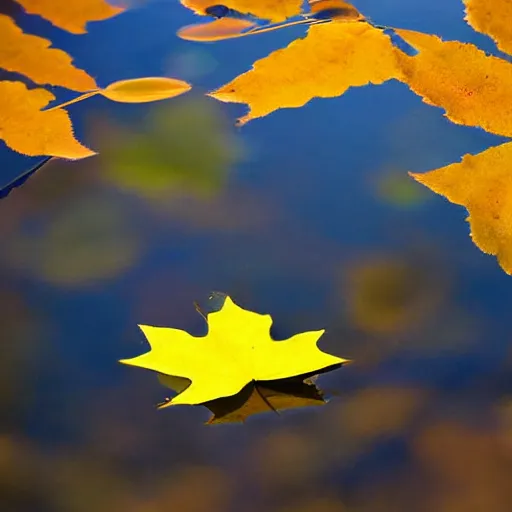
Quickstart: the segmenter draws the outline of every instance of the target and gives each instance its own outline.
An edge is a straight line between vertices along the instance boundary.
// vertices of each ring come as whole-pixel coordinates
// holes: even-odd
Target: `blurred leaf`
[[[335,97],[344,94],[349,88],[381,83],[400,76],[400,70],[397,64],[396,55],[398,51],[387,36],[380,30],[367,23],[357,22],[332,21],[331,23],[310,26],[306,38],[294,41],[287,48],[279,50],[256,62],[251,70],[209,94],[220,101],[249,104],[250,112],[240,119],[241,123],[267,115],[280,108],[301,107],[315,97]]]
[[[22,82],[0,81],[0,137],[14,150],[29,156],[47,155],[73,159],[85,158],[96,153],[83,146],[74,138],[71,122],[66,111],[62,109],[56,109],[45,112],[40,110],[55,98],[51,93],[43,89],[28,89]]]
[[[466,207],[469,213],[468,221],[471,227],[471,236],[473,241],[483,252],[497,256],[500,265],[506,273],[512,274],[512,178],[510,174],[512,163],[512,142],[488,149],[477,155],[465,155],[460,163],[456,163],[422,174],[411,174],[415,179],[437,193],[445,196],[449,201]]]
[[[100,161],[105,165],[105,177],[120,188],[133,191],[149,199],[167,199],[170,193],[176,191],[202,195],[211,195],[219,191],[226,180],[231,166],[239,159],[241,153],[240,146],[223,116],[216,103],[202,99],[187,99],[167,105],[163,105],[151,111],[143,132],[131,132],[114,126],[105,130],[105,135],[98,138],[97,142],[100,146]]]
[[[409,261],[403,258],[381,257],[375,257],[370,259],[357,262],[347,270],[347,304],[351,321],[360,329],[369,333],[380,334],[396,334],[412,326],[416,326],[427,316],[432,313],[440,302],[440,297],[444,290],[437,279],[433,279],[433,274],[424,268],[421,262]]]
[[[86,286],[97,281],[111,278],[123,273],[136,262],[141,251],[139,235],[129,221],[129,217],[114,201],[97,197],[92,199],[88,198],[68,204],[66,208],[56,212],[47,226],[39,233],[21,233],[4,245],[8,254],[9,264],[13,268],[23,269],[54,285],[67,287]]]
[[[512,25],[510,22],[512,19],[512,3],[508,0],[464,0],[466,7],[466,21],[476,30],[490,36],[497,44],[500,50],[507,53],[512,54]]]
[[[512,489],[510,485],[510,477],[511,463],[510,454],[505,451],[492,429],[446,422],[426,426],[413,441],[413,454],[422,466],[421,470],[427,474],[432,475],[434,486],[426,498],[427,509],[445,512],[473,512],[486,511],[507,512],[512,498]]]
[[[234,304],[228,296],[221,310],[208,314],[209,331],[207,337],[197,338],[177,329],[140,326],[151,345],[151,351],[138,357],[121,361],[122,363],[148,369],[167,375],[189,378],[193,383],[163,406],[182,404],[197,405],[221,398],[235,395],[251,382],[287,379],[291,377],[318,373],[339,367],[345,360],[320,351],[315,344],[324,331],[309,332],[296,335],[288,340],[276,342],[270,338],[269,332],[272,321],[270,315],[263,315],[245,310]],[[253,403],[245,408],[257,409],[251,389],[248,397]]]
[[[342,406],[338,410],[340,417],[335,425],[343,427],[344,431],[352,438],[361,440],[365,442],[373,442],[377,439],[383,437],[399,436],[411,422],[424,405],[428,396],[426,390],[388,386],[390,387],[371,387],[362,389],[345,398]]]
[[[421,204],[428,198],[428,194],[412,180],[408,174],[403,172],[398,171],[396,172],[386,172],[380,179],[378,183],[378,194],[383,201],[391,205],[401,208],[409,208],[417,206]]]
[[[223,0],[218,4],[213,0],[181,0],[181,3],[195,12],[202,15],[207,14],[205,10],[212,6],[222,4],[222,6],[239,12],[243,14],[250,14],[262,19],[274,21],[281,21],[299,14],[301,11],[303,0]]]
[[[138,103],[157,101],[170,98],[184,93],[190,90],[191,86],[187,83],[181,80],[163,77],[146,77],[134,79],[118,81],[110,84],[105,88],[100,90],[99,93],[109,99],[117,102]]]
[[[75,34],[81,34],[86,32],[86,23],[93,21],[100,21],[114,16],[122,12],[123,8],[111,6],[104,0],[15,0],[25,8],[27,13],[38,15],[46,19],[56,26]]]
[[[61,50],[50,48],[51,44],[49,40],[23,33],[10,17],[0,14],[0,33],[2,37],[2,44],[0,48],[0,68],[25,75],[36,83],[57,85],[77,91],[83,92],[98,88],[94,79],[84,71],[73,66],[72,59],[68,54]]]

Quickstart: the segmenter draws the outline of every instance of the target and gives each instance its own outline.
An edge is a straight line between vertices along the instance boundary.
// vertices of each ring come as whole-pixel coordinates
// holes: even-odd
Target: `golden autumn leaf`
[[[235,395],[251,382],[273,381],[308,374],[314,374],[338,367],[348,361],[318,350],[317,342],[324,331],[305,332],[283,341],[274,341],[270,336],[271,316],[244,310],[227,297],[221,309],[207,315],[208,333],[205,337],[195,337],[182,330],[158,327],[140,326],[151,345],[151,351],[137,357],[119,362],[152,370],[161,374],[189,379],[192,383],[168,403],[168,405],[184,404],[197,405],[221,398]]]
[[[66,111],[57,108],[51,111],[41,111],[49,102],[55,99],[51,93],[43,89],[29,89],[22,82],[8,81],[0,81],[0,138],[12,149],[20,153],[30,156],[46,155],[72,159],[84,158],[95,154],[94,152],[80,144],[73,136],[72,124]]]
[[[202,15],[207,14],[206,10],[215,5],[221,5],[239,12],[243,14],[250,14],[262,19],[278,22],[297,15],[301,12],[303,0],[224,0],[218,4],[213,0],[181,0],[182,4],[197,13]]]
[[[263,383],[252,382],[245,386],[240,392],[235,395],[214,400],[202,404],[210,410],[214,415],[208,420],[208,424],[244,422],[248,417],[259,413],[272,411],[277,412],[288,409],[321,405],[325,405],[326,401],[316,385],[300,377],[271,381]],[[158,379],[162,384],[176,392],[182,392],[191,382],[187,380],[160,374]],[[165,402],[158,407],[161,408],[166,407],[169,402]],[[182,385],[184,380],[186,384]]]
[[[315,97],[326,98],[340,96],[350,88],[371,84],[380,84],[388,80],[401,77],[396,56],[399,52],[393,45],[389,37],[380,30],[365,22],[334,22],[324,24],[314,25],[310,27],[306,38],[294,41],[287,48],[281,49],[258,61],[253,65],[253,69],[209,94],[220,101],[242,103],[247,103],[250,109],[248,114],[240,119],[241,123],[267,115],[280,108],[301,107]]]
[[[512,136],[512,64],[493,56],[489,56],[472,44],[461,43],[456,41],[442,41],[439,37],[418,32],[397,29],[396,32],[406,41],[420,51],[415,57],[396,52],[403,75],[403,80],[414,92],[423,97],[425,102],[445,109],[447,118],[456,123],[472,126],[479,126],[492,133],[508,136]]]
[[[37,83],[55,85],[82,92],[97,88],[95,80],[83,70],[77,68],[72,65],[72,58],[62,50],[50,48],[51,44],[49,40],[36,36],[23,33],[10,17],[0,14],[0,32],[2,39],[2,44],[0,48],[0,68],[25,75]]]
[[[464,0],[466,7],[466,21],[476,30],[490,36],[496,42],[499,49],[507,53],[512,54],[512,2],[509,0]]]
[[[415,179],[435,192],[444,196],[451,202],[466,207],[469,213],[468,221],[471,228],[471,235],[474,242],[483,252],[497,256],[500,265],[506,273],[512,275],[512,141],[489,149],[477,155],[465,155],[460,163],[456,163],[421,174],[411,174]]]
[[[140,103],[156,101],[170,98],[184,93],[190,90],[191,86],[186,82],[181,80],[164,77],[145,77],[135,79],[123,80],[112,83],[105,88],[97,91],[98,93],[113,101],[131,103]]]
[[[46,19],[56,26],[69,32],[76,34],[86,33],[86,26],[87,22],[104,20],[123,12],[122,8],[113,6],[104,0],[15,0],[21,4],[27,13],[38,15]]]

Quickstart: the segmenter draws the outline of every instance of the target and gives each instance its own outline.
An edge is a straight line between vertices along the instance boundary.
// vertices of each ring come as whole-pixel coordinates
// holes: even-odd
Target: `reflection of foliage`
[[[353,323],[359,328],[370,333],[396,333],[418,324],[438,306],[443,292],[443,284],[427,271],[421,268],[412,261],[384,257],[358,263],[348,271],[348,306]]]
[[[424,202],[427,196],[426,192],[405,174],[398,172],[386,172],[381,178],[378,184],[378,195],[385,202],[397,207],[404,208],[408,208],[416,206]]]
[[[30,309],[23,301],[23,297],[16,289],[0,288],[0,310],[2,318],[0,325],[0,406],[3,410],[10,410],[9,422],[17,420],[16,412],[28,406],[30,399],[31,387],[35,378],[34,371],[41,356],[39,344],[43,327]],[[2,275],[2,280],[6,282],[6,276]]]
[[[71,204],[66,208],[56,212],[51,221],[36,234],[32,234],[28,229],[11,240],[5,247],[10,266],[27,270],[42,279],[57,285],[68,286],[78,286],[87,284],[92,281],[110,278],[123,272],[133,265],[139,256],[140,248],[137,232],[130,226],[126,213],[118,208],[116,202],[106,199],[84,199],[80,202]]]
[[[215,414],[208,420],[207,424],[228,423],[242,423],[250,416],[264,412],[278,412],[288,409],[321,405],[326,403],[322,393],[313,382],[300,377],[273,381],[261,383],[251,382],[235,395],[214,400],[202,404]],[[187,379],[159,374],[159,382],[176,392],[182,392],[191,383]],[[161,406],[166,406],[168,402],[164,402]],[[179,381],[187,381],[184,385]]]
[[[218,106],[207,99],[190,99],[154,109],[148,122],[147,131],[139,133],[124,131],[120,128],[112,128],[102,150],[102,156],[108,178],[118,186],[135,192],[149,198],[165,197],[175,190],[204,194],[214,194],[225,182],[229,169],[239,158],[239,149],[234,138],[221,114]]]

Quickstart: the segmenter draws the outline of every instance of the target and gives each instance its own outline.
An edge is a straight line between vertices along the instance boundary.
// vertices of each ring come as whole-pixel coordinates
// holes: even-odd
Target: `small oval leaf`
[[[131,103],[141,103],[162,100],[183,94],[191,89],[191,85],[186,82],[181,80],[163,77],[147,77],[135,79],[117,81],[98,92],[112,101]]]
[[[257,26],[256,24],[250,21],[242,19],[222,18],[206,23],[190,25],[181,28],[177,33],[178,37],[186,40],[202,42],[210,42],[232,38],[243,36],[245,31]]]

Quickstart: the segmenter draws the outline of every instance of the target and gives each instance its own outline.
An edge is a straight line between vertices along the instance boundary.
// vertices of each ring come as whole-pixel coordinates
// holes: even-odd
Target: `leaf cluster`
[[[150,77],[119,81],[102,88],[98,86],[94,78],[84,70],[75,66],[71,56],[64,51],[53,47],[51,41],[35,35],[24,33],[9,16],[0,13],[0,32],[2,39],[0,50],[0,68],[19,76],[17,80],[0,80],[0,137],[11,149],[29,156],[46,156],[70,159],[80,159],[96,154],[75,138],[70,117],[64,107],[98,94],[113,101],[134,103],[155,101],[178,95],[191,89],[188,83],[179,80],[161,77]],[[123,9],[112,6],[103,0],[79,0],[72,2],[61,0],[18,0],[28,14],[41,16],[60,28],[74,34],[86,33],[86,23],[105,19],[118,15]],[[82,94],[70,101],[49,107],[57,98],[43,85],[59,86]]]

